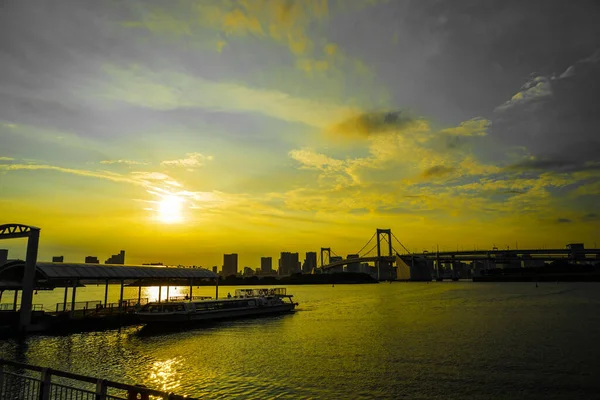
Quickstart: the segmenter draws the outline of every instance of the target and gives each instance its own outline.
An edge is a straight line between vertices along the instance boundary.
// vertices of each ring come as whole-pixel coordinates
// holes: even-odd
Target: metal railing
[[[16,309],[14,303],[3,303],[1,304],[0,305],[0,311],[18,311],[20,308],[21,304],[19,302],[16,306]],[[43,309],[43,305],[41,304],[32,304],[32,310],[35,311],[42,311]]]
[[[138,299],[124,299],[122,303],[116,302],[103,305],[101,301],[98,300],[82,302],[76,302],[74,309],[77,315],[102,314],[110,314],[124,312],[133,310],[138,303]],[[65,303],[56,303],[56,313],[65,312],[71,312],[71,304],[67,303],[65,308]],[[148,298],[139,298],[139,305],[142,306],[148,303]]]
[[[203,300],[212,299],[212,297],[210,296],[193,296],[192,295],[191,300],[189,296],[172,296],[167,299],[168,302],[186,301]]]
[[[115,400],[130,400],[135,399],[148,400],[152,399],[169,400],[195,399],[152,389],[141,386],[129,385],[67,372],[0,359],[0,399],[15,400]]]

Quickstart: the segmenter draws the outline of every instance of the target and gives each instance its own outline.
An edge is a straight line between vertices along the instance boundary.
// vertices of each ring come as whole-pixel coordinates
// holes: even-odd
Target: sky
[[[389,228],[409,251],[541,247],[563,248],[567,243],[582,242],[592,248],[600,239],[600,4],[593,0],[549,1],[333,0],[74,1],[35,2],[4,0],[0,6],[0,223],[21,223],[41,227],[39,260],[62,254],[66,261],[80,262],[89,254],[104,259],[124,248],[127,263],[157,262],[209,266],[223,264],[223,253],[238,252],[241,266],[259,267],[261,255],[277,258],[280,251],[306,252],[328,247],[341,256],[358,251],[378,228]],[[1,242],[11,258],[24,257],[25,240]]]

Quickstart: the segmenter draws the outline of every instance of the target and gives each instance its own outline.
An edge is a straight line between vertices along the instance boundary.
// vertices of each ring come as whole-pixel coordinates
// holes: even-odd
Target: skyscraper
[[[281,252],[279,263],[279,275],[290,275],[298,272],[298,261],[299,257],[298,253],[285,252]]]
[[[317,266],[317,253],[315,252],[306,252],[306,257],[304,261],[304,263],[302,267],[302,273],[307,274],[309,274],[313,272],[313,271]]]
[[[272,257],[261,257],[261,271],[263,274],[267,274],[272,273],[273,270],[272,265]]]
[[[224,254],[223,272],[223,276],[226,277],[230,275],[237,275],[238,267],[238,255],[237,253],[234,253],[230,254]]]

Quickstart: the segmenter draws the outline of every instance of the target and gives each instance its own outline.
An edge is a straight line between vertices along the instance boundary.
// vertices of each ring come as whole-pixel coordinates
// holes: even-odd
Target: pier
[[[135,323],[133,311],[147,303],[149,299],[141,297],[141,289],[145,286],[159,286],[159,301],[163,300],[161,290],[163,286],[168,287],[164,298],[169,300],[169,286],[189,286],[190,297],[193,298],[193,285],[203,280],[215,281],[215,297],[218,297],[218,275],[204,268],[183,268],[179,267],[64,263],[37,262],[40,228],[18,224],[0,225],[0,239],[28,238],[26,260],[16,260],[7,262],[0,266],[0,303],[5,290],[14,291],[14,302],[0,305],[0,333],[20,334],[30,332],[64,331],[85,329],[90,330],[114,328]],[[33,292],[40,290],[52,290],[64,288],[64,301],[55,305],[55,310],[45,310],[33,303]],[[77,289],[87,284],[105,284],[104,300],[77,302]],[[120,297],[116,304],[107,302],[109,284],[120,284]],[[138,288],[138,299],[123,299],[123,290],[125,286],[133,286]],[[21,293],[21,303],[19,308],[17,302],[19,290]],[[68,289],[72,294],[68,300]]]

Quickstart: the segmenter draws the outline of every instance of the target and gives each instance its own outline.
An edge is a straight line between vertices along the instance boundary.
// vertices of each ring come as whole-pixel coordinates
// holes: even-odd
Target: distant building
[[[85,263],[94,264],[99,264],[99,259],[95,256],[86,256],[85,259]]]
[[[125,264],[125,251],[123,250],[121,250],[119,254],[115,255],[113,255],[108,259],[105,262],[105,264],[121,264],[119,265]]]
[[[144,263],[141,265],[157,266],[161,266],[165,265],[161,262],[155,262],[153,263]]]
[[[52,262],[57,263],[62,263],[64,259],[64,256],[53,256],[52,258]]]
[[[273,272],[272,263],[272,257],[261,257],[261,267],[260,269],[262,274],[269,274]]]
[[[212,272],[216,274],[217,272],[218,274],[218,268],[217,266],[213,266],[212,268]]]
[[[351,272],[356,273],[360,272],[360,262],[356,262],[348,263],[346,269],[347,272]],[[358,259],[360,255],[356,254],[349,254],[346,259]]]
[[[313,272],[317,266],[317,253],[315,252],[306,252],[306,257],[304,261],[304,263],[302,267],[302,273],[307,274],[309,274]]]
[[[567,244],[566,248],[569,250],[569,257],[572,262],[574,262],[578,261],[585,260],[585,255],[584,250],[585,252],[584,244],[582,243],[570,243],[572,244]]]
[[[224,254],[224,262],[222,272],[224,277],[225,276],[226,277],[230,275],[237,275],[238,269],[238,255],[237,253],[234,253],[230,254]]]
[[[290,275],[298,272],[298,264],[299,254],[297,253],[285,252],[281,252],[279,262],[279,275]]]
[[[243,270],[243,276],[253,276],[254,274],[254,270],[251,268],[247,266],[245,266]]]

